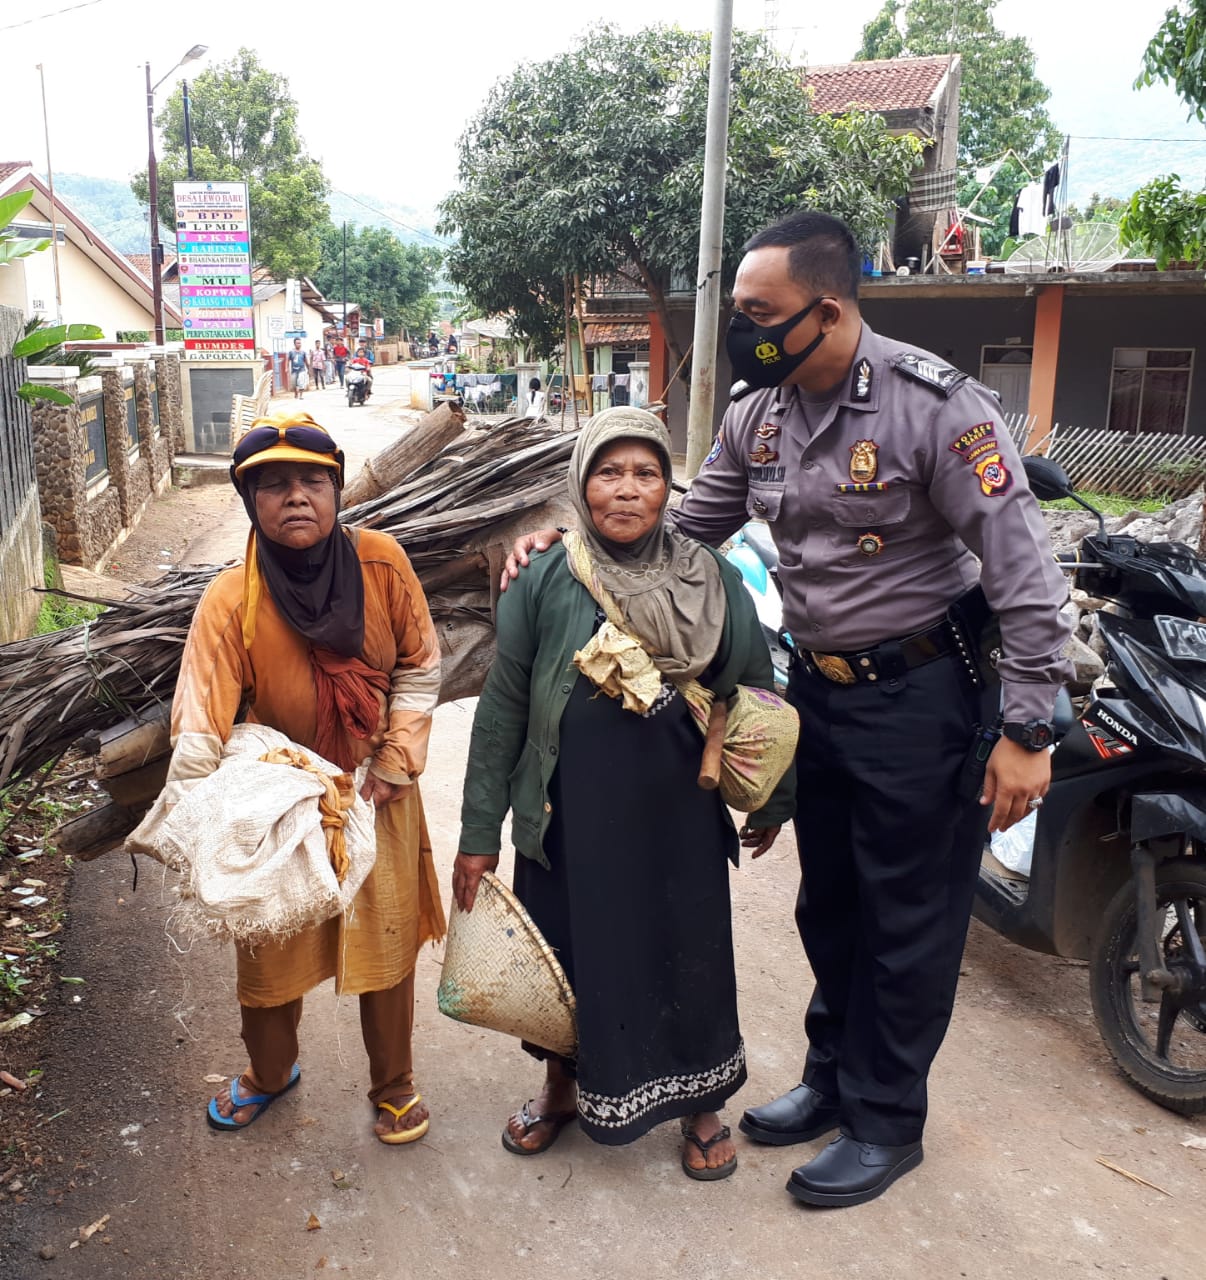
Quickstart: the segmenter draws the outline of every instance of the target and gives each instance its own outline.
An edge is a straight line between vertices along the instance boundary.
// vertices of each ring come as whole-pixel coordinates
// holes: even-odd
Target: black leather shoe
[[[746,1110],[739,1124],[740,1131],[757,1142],[775,1145],[790,1145],[812,1140],[836,1128],[840,1119],[838,1105],[802,1082],[784,1095],[766,1104]]]
[[[922,1142],[893,1146],[863,1143],[842,1133],[809,1163],[793,1171],[786,1188],[791,1195],[808,1204],[832,1207],[842,1207],[862,1204],[879,1196],[897,1179],[918,1166],[923,1160]]]

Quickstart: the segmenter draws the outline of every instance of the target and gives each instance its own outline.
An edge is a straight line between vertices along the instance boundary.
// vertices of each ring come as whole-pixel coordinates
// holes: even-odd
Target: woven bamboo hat
[[[452,911],[438,996],[439,1011],[456,1020],[516,1036],[565,1057],[574,1057],[577,1047],[575,998],[561,964],[515,895],[494,875],[488,872],[481,878],[472,912]]]

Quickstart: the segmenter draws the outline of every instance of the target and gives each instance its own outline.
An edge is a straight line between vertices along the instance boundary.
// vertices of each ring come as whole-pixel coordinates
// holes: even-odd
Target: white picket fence
[[[1006,426],[1020,452],[1042,454],[1061,464],[1078,490],[1136,498],[1151,498],[1172,501],[1198,490],[1206,480],[1206,436],[1151,432],[1131,434],[1123,432],[1055,425],[1051,431],[1027,449],[1028,438],[1036,420],[1020,413],[1006,417]]]

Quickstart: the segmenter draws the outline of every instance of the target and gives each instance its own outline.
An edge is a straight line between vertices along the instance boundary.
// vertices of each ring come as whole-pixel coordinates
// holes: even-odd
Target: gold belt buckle
[[[856,684],[857,678],[847,661],[839,656],[813,652],[810,657],[820,673],[832,682],[844,685]]]

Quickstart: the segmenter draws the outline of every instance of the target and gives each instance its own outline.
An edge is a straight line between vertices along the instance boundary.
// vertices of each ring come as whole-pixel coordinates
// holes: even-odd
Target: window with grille
[[[1164,432],[1183,433],[1186,425],[1193,356],[1193,349],[1114,348],[1108,425],[1111,430],[1129,432]]]

